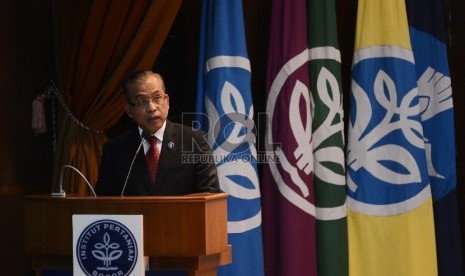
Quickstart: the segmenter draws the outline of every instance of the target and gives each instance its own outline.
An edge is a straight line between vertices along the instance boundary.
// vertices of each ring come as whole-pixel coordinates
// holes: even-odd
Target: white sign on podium
[[[83,275],[100,276],[145,275],[145,267],[143,253],[143,215],[73,215],[73,275]]]

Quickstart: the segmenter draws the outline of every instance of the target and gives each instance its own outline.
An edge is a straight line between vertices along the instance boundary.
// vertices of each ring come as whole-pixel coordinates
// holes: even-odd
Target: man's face
[[[131,94],[131,101],[134,105],[127,103],[125,108],[127,113],[142,129],[150,131],[150,133],[156,132],[163,124],[167,118],[169,107],[169,98],[163,89],[163,84],[161,80],[154,76],[149,76],[147,80],[141,84],[137,83],[133,83],[128,87]]]

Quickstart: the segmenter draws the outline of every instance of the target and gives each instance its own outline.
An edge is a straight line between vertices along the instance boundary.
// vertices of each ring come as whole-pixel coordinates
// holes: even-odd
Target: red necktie
[[[157,173],[157,169],[159,161],[159,152],[156,146],[157,142],[157,138],[153,136],[149,136],[148,140],[150,144],[149,150],[147,151],[146,158],[147,164],[151,179],[153,184],[155,184],[155,181]]]

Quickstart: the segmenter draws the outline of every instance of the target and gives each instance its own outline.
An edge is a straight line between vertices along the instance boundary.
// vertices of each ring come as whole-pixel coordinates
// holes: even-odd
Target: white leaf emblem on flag
[[[320,127],[313,132],[314,150],[315,148],[314,154],[316,161],[314,170],[316,176],[322,179],[323,181],[337,185],[345,185],[345,176],[327,168],[324,163],[330,162],[338,164],[342,169],[345,165],[344,152],[341,147],[327,147],[319,148],[319,146],[329,138],[335,134],[342,132],[343,126],[343,122],[342,101],[338,83],[336,78],[330,71],[323,67],[318,77],[317,84],[318,89],[317,90],[319,97],[329,110],[329,112],[325,119],[325,122],[320,125]],[[332,123],[339,114],[340,118],[336,123]],[[314,108],[312,108],[312,117],[314,117]],[[329,84],[331,89],[327,89]]]
[[[226,135],[224,131],[225,127],[222,122],[217,109],[208,97],[205,97],[205,104],[207,112],[213,123],[213,127],[208,134],[208,141],[213,145],[213,152],[217,166],[218,175],[221,180],[220,184],[223,191],[236,198],[248,200],[260,198],[259,183],[255,167],[250,163],[252,157],[256,160],[257,153],[254,145],[255,141],[255,135],[253,131],[253,106],[251,106],[247,115],[245,102],[240,92],[234,85],[225,80],[221,93],[221,107],[225,113],[221,115],[229,118],[228,122],[230,131],[225,140],[220,145],[216,144],[219,135]],[[242,233],[255,228],[261,225],[261,212],[257,212],[251,217],[238,221],[228,221],[228,233]],[[248,152],[238,152],[237,148],[245,143],[248,144]],[[242,182],[247,182],[248,185],[243,185],[233,179],[238,177],[242,178]]]
[[[425,121],[432,118],[437,114],[445,110],[451,109],[453,105],[451,83],[450,77],[446,76],[440,72],[435,71],[435,69],[428,67],[424,72],[418,81],[418,86],[420,97],[420,101],[422,121]]]
[[[374,84],[374,92],[376,100],[385,110],[386,114],[382,121],[371,130],[366,133],[372,114],[372,108],[366,92],[354,81],[352,82],[353,88],[353,95],[356,102],[357,114],[356,120],[360,120],[357,125],[361,127],[356,129],[352,124],[349,125],[355,138],[349,141],[348,158],[348,164],[352,169],[357,170],[363,167],[375,177],[390,184],[407,184],[415,182],[421,182],[421,176],[417,162],[410,152],[401,145],[390,144],[380,145],[375,145],[383,138],[394,131],[401,130],[408,142],[413,145],[419,148],[424,148],[421,123],[408,118],[418,113],[418,105],[411,105],[417,92],[416,88],[408,92],[401,101],[399,107],[397,104],[397,94],[395,85],[392,79],[381,69],[376,76]],[[386,166],[385,163],[390,163],[402,168],[401,172],[392,170],[390,166]],[[349,187],[353,192],[356,188],[356,183],[352,183]],[[398,120],[393,118],[398,116]]]

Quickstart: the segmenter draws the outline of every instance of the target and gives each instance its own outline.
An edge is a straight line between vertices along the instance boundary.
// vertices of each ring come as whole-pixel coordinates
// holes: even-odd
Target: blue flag
[[[421,119],[423,127],[429,178],[432,188],[438,267],[438,275],[464,275],[460,237],[460,229],[457,198],[457,186],[455,156],[456,158],[452,90],[447,57],[446,40],[443,17],[443,1],[439,0],[406,0],[408,14],[411,42],[415,60],[417,79],[421,108]]]
[[[260,194],[257,167],[257,153],[255,145],[255,127],[253,119],[254,111],[252,101],[250,82],[251,78],[251,69],[246,48],[241,0],[203,0],[199,60],[197,111],[196,125],[208,133],[208,140],[213,150],[214,161],[217,167],[221,189],[228,194],[228,236],[229,242],[232,246],[232,264],[226,265],[219,268],[219,275],[259,276],[264,274],[263,267],[261,216]]]

